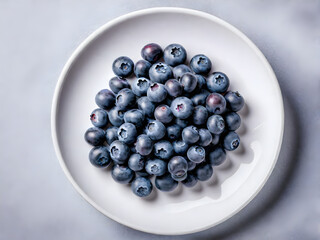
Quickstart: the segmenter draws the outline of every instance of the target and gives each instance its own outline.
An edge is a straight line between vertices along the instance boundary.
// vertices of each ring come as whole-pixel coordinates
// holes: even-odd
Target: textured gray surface
[[[33,0],[17,1],[1,0],[0,5],[0,77],[1,126],[0,142],[1,146],[0,155],[1,162],[0,175],[0,240],[27,239],[97,239],[238,239],[320,239],[320,204],[319,175],[320,164],[318,152],[320,141],[318,136],[320,131],[320,1],[313,0],[305,1],[227,1],[223,0],[147,1],[140,0],[130,1],[74,1],[37,1]],[[126,13],[136,10],[155,6],[177,6],[197,9],[216,15],[237,27],[255,42],[269,60],[278,78],[284,96],[286,117],[284,141],[279,160],[273,174],[261,193],[243,210],[233,218],[218,226],[203,232],[184,236],[157,236],[136,231],[118,224],[99,213],[79,196],[65,177],[58,163],[52,146],[50,128],[50,109],[54,88],[61,70],[69,56],[82,40],[94,30],[109,20]]]

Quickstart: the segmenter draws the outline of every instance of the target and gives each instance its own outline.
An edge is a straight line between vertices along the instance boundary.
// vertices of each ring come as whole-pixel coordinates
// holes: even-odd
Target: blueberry
[[[127,77],[131,75],[133,73],[134,65],[133,61],[129,58],[125,56],[120,56],[122,57],[119,57],[115,60],[114,61],[112,67],[112,71],[113,69],[114,74],[120,77]]]
[[[173,144],[173,148],[176,153],[180,155],[184,155],[187,151],[189,147],[187,143],[182,140],[176,140],[178,141],[174,141]]]
[[[174,152],[172,144],[169,141],[163,140],[154,144],[154,155],[159,158],[165,160],[166,160],[171,158]]]
[[[207,124],[207,128],[211,133],[216,134],[221,134],[225,129],[225,122],[223,118],[219,115],[213,115],[208,119]]]
[[[88,143],[94,146],[102,145],[104,143],[105,139],[105,131],[102,129],[95,127],[90,127],[85,133],[84,137],[87,142]]]
[[[188,169],[188,165],[187,161],[184,157],[178,156],[173,156],[168,163],[168,171],[173,175],[176,177],[182,177],[187,173]]]
[[[126,79],[121,78],[117,77],[113,77],[109,82],[109,86],[112,91],[116,94],[122,89],[125,88],[130,88],[130,85]]]
[[[139,97],[148,95],[147,94],[147,91],[150,85],[150,81],[146,78],[142,77],[138,78],[137,77],[133,83],[132,87],[132,91],[135,95]]]
[[[115,141],[110,144],[110,155],[113,160],[116,164],[124,164],[128,159],[130,155],[130,148],[124,143],[118,140]]]
[[[175,79],[170,79],[166,81],[165,86],[167,91],[169,95],[173,97],[177,97],[181,95],[183,91],[183,88],[179,81],[178,81]]]
[[[140,171],[136,171],[135,173],[137,177],[147,177],[145,178],[150,177],[149,173],[147,173],[144,169]]]
[[[136,109],[132,109],[126,112],[125,112],[124,116],[124,120],[126,123],[130,123],[134,124],[137,128],[140,127],[142,127],[145,119],[144,113],[140,110]]]
[[[225,74],[221,72],[215,72],[207,78],[207,87],[210,92],[222,93],[226,92],[230,84],[229,79],[226,74]]]
[[[206,81],[207,81],[205,77],[201,75],[197,74],[195,75],[197,78],[197,84],[196,89],[200,90],[199,91],[206,87]]]
[[[197,166],[195,170],[195,174],[196,178],[200,181],[208,181],[206,180],[210,179],[213,174],[213,169],[211,165],[207,163],[204,162],[198,165]]]
[[[240,127],[241,123],[241,119],[239,115],[237,113],[233,112],[228,112],[230,113],[227,113],[224,117],[226,125],[226,128],[231,131],[235,131],[236,130]]]
[[[111,109],[108,113],[108,117],[111,124],[117,127],[118,127],[122,124],[124,123],[124,115],[123,111],[118,108],[119,107],[115,107]]]
[[[96,109],[91,113],[90,118],[91,122],[95,127],[99,127],[102,128],[106,126],[108,122],[108,112],[102,109]]]
[[[173,74],[175,79],[180,80],[180,79],[182,76],[184,74],[188,72],[192,73],[190,72],[192,72],[190,68],[186,65],[185,64],[181,64],[173,68]]]
[[[99,146],[92,148],[89,154],[89,159],[92,165],[96,166],[97,167],[102,168],[106,167],[110,164],[111,160],[109,151],[107,147],[105,146]]]
[[[182,137],[183,141],[187,143],[187,144],[191,144],[196,143],[199,139],[200,138],[199,135],[198,129],[194,126],[189,126],[185,128],[184,128],[182,132]]]
[[[200,129],[199,132],[199,138],[200,136],[198,143],[201,146],[205,147],[209,145],[212,141],[212,136],[209,130],[207,129]]]
[[[200,146],[192,146],[188,149],[187,154],[187,156],[190,161],[197,163],[199,163],[205,160],[205,157],[206,153],[204,148]]]
[[[195,74],[190,73],[186,73],[180,78],[180,82],[185,92],[190,93],[195,90],[197,86],[198,79]]]
[[[131,188],[133,193],[139,197],[147,197],[152,192],[153,186],[151,182],[148,178],[142,177],[136,177],[131,184]]]
[[[165,161],[158,159],[154,159],[152,160],[148,160],[146,163],[145,168],[146,172],[150,174],[150,175],[161,176],[165,174],[167,169],[167,165]]]
[[[137,102],[138,107],[145,115],[149,117],[153,117],[154,113],[155,107],[154,103],[151,102],[148,98],[149,97],[142,97],[138,99]]]
[[[176,176],[178,175],[171,174],[172,179],[174,179],[174,180],[179,182],[183,181],[188,177],[186,176],[188,175],[186,171],[185,174],[184,174],[180,176]]]
[[[202,90],[198,93],[194,95],[191,99],[194,105],[204,105],[205,107],[207,97],[209,94],[209,92],[208,91],[203,89],[204,90]]]
[[[167,64],[160,62],[158,63],[153,64],[149,70],[149,76],[151,81],[159,83],[165,83],[166,81],[167,80],[173,77],[173,74],[171,68]]]
[[[224,97],[221,94],[217,93],[212,93],[210,94],[209,94],[206,100],[206,107],[207,109],[210,113],[219,114],[223,113],[226,109],[226,101]]]
[[[211,141],[212,145],[217,145],[219,143],[220,139],[220,135],[216,134],[212,134],[212,143]]]
[[[198,181],[198,180],[194,174],[191,174],[189,172],[185,180],[182,181],[183,185],[190,188],[194,186],[195,186]]]
[[[173,115],[171,109],[166,105],[159,105],[155,110],[154,115],[155,119],[161,122],[166,124],[171,122],[173,118]]]
[[[129,158],[128,163],[129,168],[133,170],[134,171],[139,171],[143,170],[145,165],[145,161],[144,157],[137,153],[132,154]]]
[[[171,110],[173,114],[176,118],[185,119],[189,118],[192,114],[194,109],[192,101],[189,98],[185,97],[179,97],[175,99],[174,99],[171,104]]]
[[[115,100],[115,96],[113,92],[107,89],[102,89],[104,90],[99,91],[96,96],[95,99],[96,104],[101,108],[107,110],[114,106]]]
[[[197,165],[198,164],[189,160],[187,160],[188,164],[188,171],[190,171],[194,170]]]
[[[209,154],[209,160],[212,165],[217,166],[223,163],[226,159],[226,153],[224,149],[220,147],[216,147],[218,148],[214,148]]]
[[[208,112],[206,108],[203,106],[199,105],[194,108],[194,112],[192,116],[193,116],[193,123],[197,125],[201,125],[205,124],[208,118]]]
[[[117,95],[116,98],[116,106],[121,110],[125,110],[129,109],[134,106],[136,102],[136,98],[134,93],[133,93],[131,89],[125,88],[121,90],[120,90]]]
[[[162,57],[163,53],[162,48],[157,44],[153,43],[149,43],[142,48],[141,53],[142,58],[146,60],[151,63],[153,63],[157,61]]]
[[[209,58],[206,56],[202,54],[198,54],[193,57],[190,62],[190,66],[193,71],[198,74],[207,74],[210,72],[212,65],[212,64]]]
[[[175,118],[175,123],[181,127],[182,128],[184,128],[188,126],[190,122],[189,119],[185,119]]]
[[[235,150],[239,145],[240,143],[240,139],[237,133],[232,131],[228,133],[224,136],[223,142],[223,146],[226,150],[231,151]]]
[[[137,78],[142,77],[149,78],[149,70],[152,65],[151,63],[145,60],[140,60],[135,64],[134,71],[134,72]]]
[[[165,136],[166,130],[165,126],[159,121],[155,120],[151,120],[147,125],[146,130],[146,134],[151,138],[149,139],[155,140],[159,140],[163,138]]]
[[[115,165],[114,165],[111,172],[112,178],[117,182],[123,184],[127,184],[131,182],[134,176],[134,172],[129,168],[127,166]]]
[[[168,192],[173,190],[178,186],[178,182],[172,179],[171,175],[168,173],[162,176],[157,176],[155,179],[155,186],[161,191]]]
[[[164,101],[167,96],[167,92],[164,85],[159,83],[152,83],[149,87],[147,92],[147,96],[150,101],[153,102],[158,103]]]
[[[244,105],[244,101],[243,97],[238,93],[240,92],[227,92],[225,96],[226,101],[228,109],[230,109],[232,111],[236,112],[240,110],[241,110]]]
[[[142,134],[137,137],[137,140],[135,144],[136,152],[143,156],[147,156],[148,155],[152,152],[153,148],[153,142],[147,135],[143,134]]]
[[[174,140],[178,139],[181,135],[182,128],[178,125],[176,124],[172,124],[174,125],[171,125],[166,128],[167,130],[167,135],[170,140]]]
[[[164,49],[164,53],[163,58],[164,56],[164,61],[171,66],[176,66],[180,64],[182,64],[186,61],[187,55],[185,48],[179,44],[170,44]]]
[[[135,142],[137,135],[137,130],[135,126],[131,123],[125,123],[121,125],[118,130],[118,139],[123,142],[127,144],[131,144]]]
[[[118,128],[116,127],[110,127],[105,131],[105,135],[106,139],[108,145],[110,145],[113,141],[118,140],[118,136],[117,131],[118,133]]]

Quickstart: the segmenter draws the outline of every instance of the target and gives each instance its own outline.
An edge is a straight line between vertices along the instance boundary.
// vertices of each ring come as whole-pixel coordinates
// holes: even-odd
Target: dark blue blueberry
[[[139,177],[150,177],[149,173],[147,173],[143,168],[143,170],[135,172],[136,176]]]
[[[135,142],[137,135],[137,130],[135,126],[131,123],[125,123],[121,125],[118,130],[118,139],[123,142],[127,144],[131,144]]]
[[[193,123],[197,125],[201,125],[205,124],[208,118],[208,112],[206,108],[203,106],[199,105],[194,108],[194,112],[192,116],[193,118]]]
[[[105,131],[102,129],[95,127],[90,127],[85,133],[84,137],[87,142],[88,143],[94,146],[102,145],[104,143],[105,139]]]
[[[197,163],[199,163],[205,160],[205,157],[206,153],[204,148],[200,146],[192,146],[188,149],[187,154],[187,156],[190,161]]]
[[[110,145],[113,141],[118,140],[118,136],[117,131],[118,133],[118,128],[116,127],[110,127],[105,131],[105,135],[106,139],[108,145]]]
[[[104,110],[99,108],[100,109],[96,109],[91,113],[90,118],[91,122],[95,127],[99,127],[101,128],[105,127],[108,123],[108,112]]]
[[[197,74],[196,73],[197,80],[197,84],[196,89],[200,91],[204,89],[203,88],[207,87],[206,86],[206,80],[204,76]]]
[[[190,122],[188,119],[185,119],[175,118],[175,123],[181,127],[182,128],[184,128],[188,126]]]
[[[167,91],[169,95],[173,97],[177,97],[181,95],[183,91],[183,88],[179,81],[178,81],[175,79],[170,79],[166,81],[165,86]]]
[[[130,167],[118,165],[114,165],[111,172],[112,178],[117,182],[123,184],[127,184],[131,182],[134,176],[134,172],[129,168]]]
[[[225,129],[225,122],[223,118],[219,115],[213,115],[208,119],[207,124],[207,128],[211,133],[216,134],[221,134]]]
[[[162,176],[157,176],[155,179],[155,184],[156,188],[157,188],[162,191],[167,192],[174,190],[178,185],[178,182],[172,179],[171,175],[168,173]]]
[[[179,182],[184,181],[187,177],[188,173],[187,175],[187,171],[184,175],[179,176],[172,174],[171,175],[172,179],[174,179],[174,180]]]
[[[174,117],[170,108],[166,105],[159,105],[155,110],[154,115],[155,119],[165,124],[170,123]]]
[[[193,71],[198,74],[207,74],[210,72],[212,65],[212,64],[209,58],[206,56],[202,54],[198,54],[193,57],[190,62],[190,66]]]
[[[181,64],[173,68],[173,74],[175,79],[180,80],[180,79],[182,76],[184,74],[188,72],[192,73],[190,72],[192,72],[190,68],[186,65],[185,64]]]
[[[241,124],[241,120],[240,116],[237,113],[233,112],[229,112],[231,113],[227,113],[224,118],[225,119],[226,127],[228,130],[233,131],[237,130],[240,126]]]
[[[154,113],[155,107],[154,103],[151,102],[148,98],[149,97],[142,97],[138,99],[137,102],[138,107],[145,115],[149,117],[153,117]]]
[[[180,138],[182,129],[179,125],[175,124],[173,125],[171,125],[167,127],[167,137],[171,140],[175,140],[179,138]]]
[[[201,90],[200,92],[194,95],[191,99],[193,103],[196,107],[196,105],[201,105],[205,106],[207,97],[209,94],[210,93],[206,90]]]
[[[101,168],[107,167],[111,162],[110,154],[108,148],[105,146],[98,146],[93,148],[92,148],[89,154],[89,159],[92,165]]]
[[[185,62],[187,57],[187,53],[184,47],[179,44],[170,44],[164,49],[164,53],[163,58],[164,56],[164,61],[171,66],[176,66]]]
[[[147,197],[152,192],[153,186],[151,182],[148,178],[142,177],[136,177],[131,184],[131,188],[133,193],[139,197]]]
[[[150,85],[148,89],[147,94],[148,99],[152,102],[158,103],[164,101],[167,96],[167,92],[164,85],[159,83],[154,83]]]
[[[209,154],[209,160],[212,165],[217,166],[223,163],[226,159],[226,153],[224,149],[220,147],[216,147],[218,148],[214,148]]]
[[[235,112],[240,111],[244,105],[244,101],[243,97],[238,93],[240,92],[227,92],[225,96],[226,101],[228,109]]]
[[[190,93],[195,90],[197,86],[198,79],[195,74],[190,73],[186,73],[180,78],[180,82],[183,88],[186,93]]]
[[[194,174],[188,173],[188,174],[186,179],[182,181],[183,185],[190,188],[194,186],[195,186],[198,181],[198,180]]]
[[[173,144],[173,148],[176,153],[180,155],[184,155],[187,151],[189,147],[189,145],[182,140],[176,140],[178,141],[174,141]]]
[[[210,179],[213,174],[213,169],[211,165],[207,163],[204,162],[198,165],[197,166],[195,170],[195,174],[196,178],[200,181],[208,181],[206,180]]]
[[[222,93],[226,92],[228,88],[230,83],[228,78],[227,75],[221,72],[215,72],[207,78],[207,87],[210,92]]]
[[[148,95],[147,94],[147,91],[150,85],[150,81],[146,78],[142,77],[138,78],[136,78],[132,86],[132,90],[135,95],[139,97]]]
[[[143,126],[145,118],[144,113],[140,110],[136,109],[132,109],[126,112],[125,111],[124,117],[124,121],[127,123],[131,123],[135,125],[138,128]]]
[[[201,146],[205,147],[209,145],[212,141],[212,136],[209,130],[207,129],[200,129],[199,132],[199,138],[200,136],[198,143]]]
[[[134,68],[134,64],[132,60],[129,58],[125,56],[120,56],[122,57],[119,57],[113,62],[112,69],[115,75],[119,76],[120,77],[126,77],[130,76],[133,72]]]
[[[124,143],[118,140],[115,141],[110,144],[110,155],[113,160],[116,164],[124,164],[128,159],[130,155],[130,148]]]
[[[147,125],[146,130],[146,134],[151,138],[149,139],[155,140],[159,140],[163,138],[164,137],[166,133],[166,129],[164,125],[159,121],[155,120],[151,120]]]
[[[108,117],[111,124],[117,127],[118,127],[122,124],[124,123],[124,114],[122,110],[121,110],[117,107],[113,107],[108,113]]]
[[[168,163],[168,171],[173,175],[176,177],[182,177],[187,173],[188,169],[188,163],[186,159],[184,157],[180,156],[173,156]]]
[[[150,174],[150,175],[161,176],[165,174],[167,169],[167,165],[165,161],[158,159],[154,159],[152,160],[148,160],[146,163],[145,168],[146,172]]]
[[[125,88],[130,88],[130,85],[126,79],[121,78],[117,77],[113,77],[109,82],[109,86],[112,91],[116,94],[122,89]]]
[[[194,126],[189,126],[185,128],[184,128],[182,132],[182,137],[183,141],[187,143],[188,144],[192,144],[196,143],[199,139],[200,138],[199,135],[198,129]]]
[[[196,163],[191,161],[187,160],[188,164],[188,171],[190,171],[194,170],[197,165]]]
[[[134,93],[133,93],[131,89],[126,88],[119,91],[116,97],[116,106],[121,110],[125,110],[129,109],[134,106],[136,102],[136,98]]]
[[[129,168],[133,170],[134,171],[139,171],[143,170],[145,165],[145,161],[144,157],[143,157],[139,154],[137,153],[132,154],[129,158],[128,163]]]
[[[221,94],[217,93],[212,93],[210,94],[209,94],[206,100],[206,106],[207,110],[211,113],[217,114],[221,114],[221,113],[225,112],[226,108],[226,101],[225,99]]]
[[[219,143],[220,139],[220,135],[216,134],[212,134],[212,143],[211,141],[212,145],[217,145]]]
[[[161,62],[153,64],[149,70],[149,76],[151,81],[159,83],[164,83],[169,79],[173,77],[173,74],[171,68],[167,64]]]
[[[102,89],[104,90],[99,91],[96,96],[95,99],[96,104],[101,108],[107,110],[113,107],[115,102],[115,96],[113,92],[107,89]]]
[[[173,114],[176,118],[185,119],[189,118],[192,114],[194,109],[192,101],[189,98],[185,97],[179,97],[175,99],[174,99],[171,104],[171,110]]]
[[[226,150],[231,151],[237,149],[240,143],[240,139],[237,133],[232,131],[228,133],[224,136],[223,142],[223,146]]]
[[[174,153],[173,147],[171,143],[169,141],[163,140],[154,144],[154,155],[159,158],[165,160],[170,159]]]
[[[148,155],[152,152],[153,148],[153,142],[147,135],[143,134],[142,134],[137,137],[137,140],[135,144],[136,152],[143,156],[147,156]]]
[[[161,47],[157,44],[153,43],[149,43],[142,48],[141,53],[142,58],[146,60],[151,63],[153,63],[157,61],[163,56],[163,52]]]
[[[142,77],[149,78],[149,70],[152,65],[151,63],[145,60],[139,60],[135,65],[134,70],[134,74],[135,72],[136,77]]]

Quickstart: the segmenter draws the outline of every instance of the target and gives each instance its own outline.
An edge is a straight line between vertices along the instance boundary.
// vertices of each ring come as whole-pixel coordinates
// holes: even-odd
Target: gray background
[[[8,240],[23,239],[96,239],[246,239],[320,239],[320,160],[319,156],[320,108],[320,1],[235,1],[218,0],[152,1],[134,0],[101,1],[97,0],[83,1],[74,0],[54,1],[27,0],[23,1],[0,0],[0,100],[1,108],[0,157],[1,161],[0,174],[0,239]],[[50,110],[53,93],[60,71],[74,49],[94,30],[113,18],[132,11],[155,6],[175,6],[192,8],[211,13],[227,21],[237,27],[253,40],[269,60],[278,78],[284,97],[286,119],[284,141],[279,160],[273,173],[263,190],[246,208],[234,217],[217,227],[192,235],[172,237],[151,235],[130,229],[115,222],[102,215],[81,198],[65,177],[59,165],[53,149],[50,130]]]

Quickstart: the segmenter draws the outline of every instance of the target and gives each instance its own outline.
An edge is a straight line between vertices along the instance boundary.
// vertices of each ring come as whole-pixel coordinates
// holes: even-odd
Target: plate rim
[[[273,171],[278,159],[283,141],[284,125],[284,109],[283,98],[278,80],[269,62],[261,51],[247,36],[234,26],[223,20],[209,13],[188,8],[174,7],[155,7],[135,11],[119,16],[111,20],[99,27],[83,40],[80,44],[72,53],[65,64],[59,76],[54,92],[51,109],[51,132],[54,149],[60,165],[65,175],[72,185],[81,196],[96,209],[101,213],[111,219],[119,223],[134,229],[144,232],[161,235],[180,235],[189,234],[206,230],[222,223],[238,213],[251,202],[262,189]],[[91,42],[97,38],[109,28],[130,18],[132,18],[147,14],[158,13],[160,12],[167,12],[183,13],[198,16],[222,25],[242,39],[255,53],[260,59],[272,78],[276,93],[276,97],[281,101],[279,106],[280,114],[281,127],[278,146],[272,165],[264,180],[254,194],[235,211],[217,222],[190,230],[170,232],[168,231],[158,231],[157,229],[149,230],[133,223],[128,222],[124,219],[121,219],[105,210],[97,204],[85,193],[74,179],[68,169],[62,155],[59,145],[57,133],[57,114],[59,107],[58,105],[62,88],[66,78],[75,61]]]

